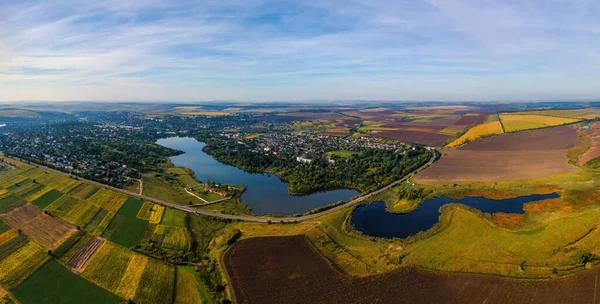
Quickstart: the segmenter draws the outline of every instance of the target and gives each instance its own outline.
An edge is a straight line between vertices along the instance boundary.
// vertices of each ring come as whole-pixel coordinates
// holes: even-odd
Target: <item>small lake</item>
[[[449,198],[445,196],[431,199],[424,202],[411,212],[401,214],[387,212],[384,201],[377,201],[370,204],[360,206],[355,209],[352,215],[352,223],[356,229],[366,235],[377,237],[390,238],[403,238],[417,234],[419,232],[428,230],[438,223],[440,214],[439,209],[444,205],[451,203],[462,204],[472,208],[478,209],[485,213],[495,213],[499,212],[524,214],[523,204],[531,202],[560,197],[556,192],[549,194],[537,194],[529,196],[523,196],[511,199],[497,200],[481,197],[467,197],[458,200]]]
[[[193,138],[173,137],[158,140],[157,143],[169,148],[181,150],[184,154],[176,156],[170,158],[174,165],[193,169],[197,180],[202,181],[210,180],[221,183],[246,186],[246,190],[241,197],[241,201],[250,207],[254,214],[292,215],[298,213],[304,213],[319,207],[329,205],[342,200],[346,200],[359,194],[357,190],[341,189],[326,191],[300,196],[293,196],[288,193],[288,184],[274,175],[266,174],[252,174],[233,166],[226,165],[217,161],[201,150],[206,144],[198,141]]]

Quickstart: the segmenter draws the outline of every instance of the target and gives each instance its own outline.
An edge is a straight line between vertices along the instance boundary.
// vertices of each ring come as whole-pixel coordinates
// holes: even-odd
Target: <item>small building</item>
[[[312,159],[309,159],[301,156],[297,156],[299,157],[296,157],[296,161],[299,162],[307,164],[310,164],[312,161]]]

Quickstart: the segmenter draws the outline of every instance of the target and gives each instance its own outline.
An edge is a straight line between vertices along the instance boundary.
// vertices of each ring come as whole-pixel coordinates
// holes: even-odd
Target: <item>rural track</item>
[[[3,155],[6,157],[12,158],[53,172],[67,176],[104,188],[158,204],[194,214],[209,216],[217,218],[246,221],[251,222],[261,222],[265,223],[270,222],[275,223],[301,221],[313,219],[326,214],[332,213],[347,207],[355,205],[412,178],[413,176],[429,166],[435,161],[435,153],[432,153],[431,159],[425,164],[398,180],[379,189],[354,199],[343,204],[317,213],[295,217],[272,217],[240,215],[231,215],[202,210],[197,209],[172,203],[125,190],[83,178],[33,162],[29,162],[19,158]]]

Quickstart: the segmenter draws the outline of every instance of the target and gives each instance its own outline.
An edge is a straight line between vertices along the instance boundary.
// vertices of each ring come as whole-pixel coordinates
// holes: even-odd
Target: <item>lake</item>
[[[359,194],[357,190],[341,189],[319,192],[307,195],[299,196],[290,195],[287,190],[288,184],[274,175],[249,173],[236,167],[222,164],[201,150],[206,145],[193,138],[181,137],[174,137],[158,140],[157,143],[166,147],[182,151],[186,153],[170,158],[174,165],[193,169],[197,180],[202,181],[210,180],[221,183],[247,186],[241,197],[241,201],[250,207],[253,213],[258,214],[290,215],[298,213],[304,213],[316,208],[332,204],[342,200],[346,200]]]
[[[352,223],[356,229],[366,235],[377,237],[392,238],[403,238],[417,234],[419,232],[428,230],[438,223],[440,214],[439,209],[444,205],[451,203],[456,203],[465,205],[480,210],[485,213],[495,213],[499,212],[524,214],[523,204],[531,202],[560,197],[556,192],[549,194],[537,194],[529,196],[523,196],[511,199],[497,200],[481,197],[467,197],[458,200],[449,198],[445,196],[431,199],[424,202],[411,212],[401,214],[387,212],[385,203],[381,201],[377,201],[370,204],[360,206],[355,209],[352,215]]]

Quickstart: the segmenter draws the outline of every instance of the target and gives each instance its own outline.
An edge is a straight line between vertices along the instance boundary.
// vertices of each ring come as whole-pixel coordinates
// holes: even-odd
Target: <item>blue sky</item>
[[[410,0],[252,1],[209,0],[205,1],[118,0],[114,1],[42,1],[0,0],[0,101],[73,100],[186,101],[236,100],[243,101],[362,100],[533,100],[600,99],[600,2],[591,0],[580,1],[558,0],[533,1],[493,0]]]

